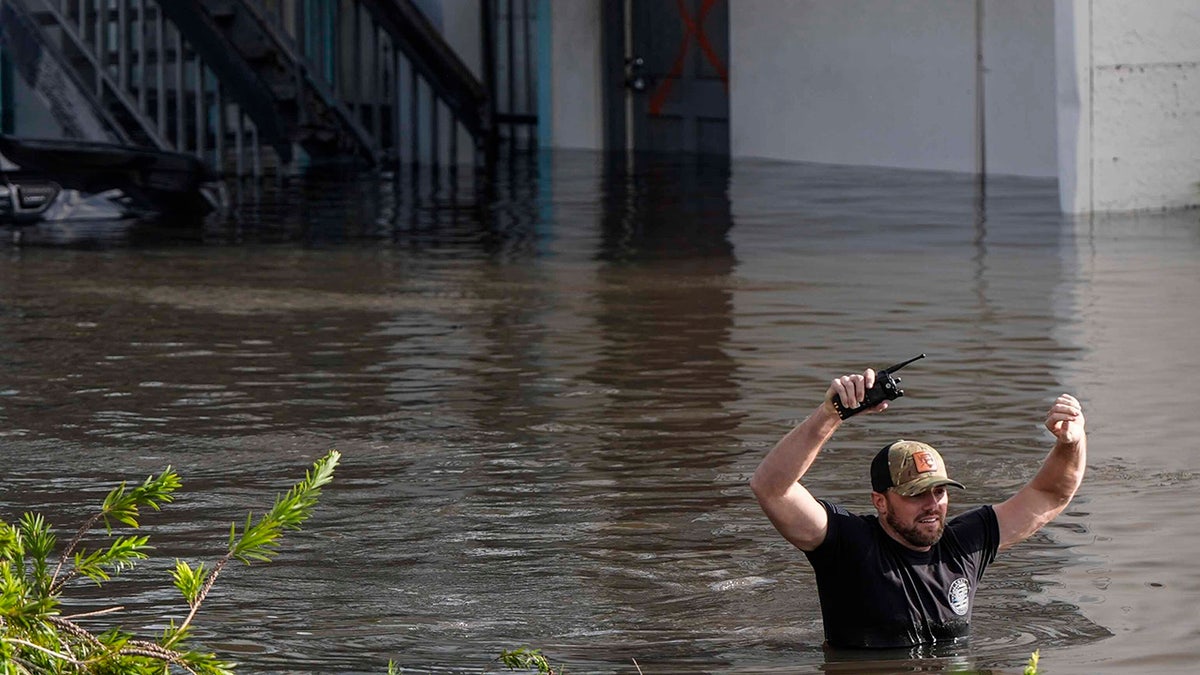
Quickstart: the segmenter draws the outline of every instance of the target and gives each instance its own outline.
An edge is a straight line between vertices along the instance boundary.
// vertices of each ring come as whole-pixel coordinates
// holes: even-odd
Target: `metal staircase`
[[[379,151],[378,143],[354,118],[323,81],[314,77],[293,46],[290,37],[280,31],[277,23],[270,20],[262,4],[230,0],[158,0],[159,11],[181,30],[188,43],[200,56],[222,86],[255,123],[264,141],[272,145],[285,163],[292,160],[291,144],[299,145],[313,160],[322,161],[356,158],[375,165]]]
[[[124,87],[113,81],[108,72],[96,58],[75,26],[69,25],[59,8],[43,0],[4,0],[0,10],[0,43],[15,61],[18,70],[47,104],[52,115],[70,136],[92,141],[106,141],[167,149],[167,144],[146,119],[135,111]]]
[[[488,93],[409,0],[0,0],[0,42],[26,80],[33,82],[62,128],[75,137],[195,154],[223,175],[257,175],[267,171],[289,172],[301,165],[348,161],[403,170],[486,165],[496,136]]]

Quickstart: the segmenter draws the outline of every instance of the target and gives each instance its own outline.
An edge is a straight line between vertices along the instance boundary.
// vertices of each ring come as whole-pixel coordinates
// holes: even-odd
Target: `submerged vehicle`
[[[58,222],[160,218],[194,221],[225,207],[223,187],[205,162],[191,154],[89,141],[48,139],[29,139],[0,135],[0,226],[19,227]]]

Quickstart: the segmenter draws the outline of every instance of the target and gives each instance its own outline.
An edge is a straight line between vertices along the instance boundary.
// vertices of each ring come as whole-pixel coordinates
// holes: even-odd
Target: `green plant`
[[[139,639],[117,627],[98,634],[77,623],[79,618],[112,613],[122,608],[114,607],[82,615],[63,617],[60,612],[62,591],[72,581],[82,576],[100,585],[149,556],[148,536],[123,535],[112,538],[114,522],[138,529],[140,510],[171,502],[182,482],[170,467],[129,490],[124,483],[108,493],[98,513],[87,520],[58,555],[57,564],[50,570],[56,539],[43,516],[26,512],[17,524],[0,523],[0,675],[63,673],[91,675],[158,675],[170,672],[172,666],[197,675],[223,675],[232,673],[234,665],[211,653],[193,650],[187,643],[193,619],[227,563],[235,558],[247,564],[270,561],[276,554],[283,531],[299,529],[317,503],[322,487],[330,482],[341,455],[337,451],[329,451],[290,491],[278,497],[270,510],[255,522],[251,513],[241,529],[232,524],[226,553],[210,568],[177,560],[172,576],[190,611],[178,626],[173,620],[158,640]],[[111,544],[90,551],[81,547],[84,538],[102,520]]]
[[[1038,664],[1040,657],[1040,650],[1035,650],[1031,655],[1028,664],[1023,671],[1023,675],[1038,675]]]
[[[524,646],[514,650],[502,650],[498,660],[510,670],[535,670],[541,675],[554,675],[555,673],[546,657],[542,655],[540,649],[532,649]],[[558,674],[565,675],[565,669]]]

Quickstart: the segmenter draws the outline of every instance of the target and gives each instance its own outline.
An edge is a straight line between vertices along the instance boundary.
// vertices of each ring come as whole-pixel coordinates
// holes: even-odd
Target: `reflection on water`
[[[573,672],[658,672],[1017,672],[1035,648],[1054,672],[1124,673],[1136,662],[1167,673],[1200,656],[1190,608],[1200,594],[1189,523],[1199,492],[1189,444],[1199,430],[1187,412],[1200,396],[1172,376],[1195,371],[1200,238],[1195,213],[1076,220],[1059,216],[1053,183],[996,178],[983,199],[971,178],[947,174],[752,162],[716,166],[567,152],[509,164],[496,184],[477,184],[469,177],[414,185],[376,177],[311,176],[234,191],[246,206],[242,218],[189,229],[142,223],[78,231],[29,231],[22,246],[0,247],[0,451],[7,471],[0,492],[2,518],[39,508],[63,528],[80,521],[112,482],[175,466],[186,480],[178,502],[147,519],[163,557],[120,584],[128,626],[157,633],[162,616],[183,617],[167,581],[169,559],[213,560],[228,522],[258,511],[331,446],[344,452],[344,464],[309,527],[289,538],[276,564],[227,570],[200,618],[198,638],[244,662],[247,672],[382,672],[390,658],[409,671],[480,671],[503,649],[531,643]],[[825,655],[812,571],[760,514],[745,483],[769,445],[812,408],[833,374],[897,362],[924,351],[929,357],[904,369],[905,396],[889,412],[845,425],[812,470],[810,489],[859,511],[869,510],[867,464],[873,449],[896,437],[917,437],[937,445],[969,488],[952,509],[1003,500],[1034,472],[1050,442],[1039,421],[1060,391],[1075,391],[1088,407],[1093,464],[1076,504],[1034,540],[998,557],[978,594],[972,644],[952,650],[846,659]],[[83,588],[79,606],[100,601]],[[1156,404],[1172,384],[1171,407]]]

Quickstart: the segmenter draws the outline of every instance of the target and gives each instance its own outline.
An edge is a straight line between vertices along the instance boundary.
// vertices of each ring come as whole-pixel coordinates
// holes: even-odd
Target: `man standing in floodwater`
[[[1086,462],[1085,420],[1079,403],[1072,395],[1059,395],[1046,415],[1045,426],[1057,440],[1036,475],[1012,497],[997,505],[977,507],[946,522],[949,487],[964,488],[949,477],[938,451],[922,442],[899,440],[881,449],[871,463],[872,502],[878,515],[858,516],[813,496],[801,483],[823,446],[843,422],[832,403],[834,396],[849,410],[861,405],[877,374],[870,368],[861,373],[834,378],[820,406],[776,444],[754,473],[750,485],[764,511],[782,536],[806,554],[815,571],[827,645],[840,648],[895,648],[967,637],[976,586],[997,552],[1025,540],[1057,516],[1068,505],[1082,481]],[[885,400],[866,412],[881,413],[889,406]]]

